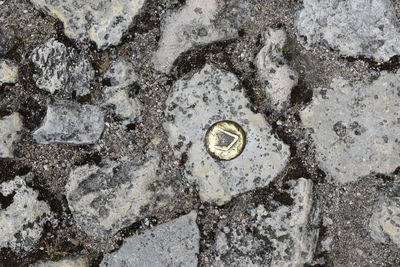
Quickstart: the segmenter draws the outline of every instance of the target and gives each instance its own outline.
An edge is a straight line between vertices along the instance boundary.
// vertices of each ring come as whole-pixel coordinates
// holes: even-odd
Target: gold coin
[[[235,158],[241,154],[245,146],[246,142],[245,132],[240,125],[232,121],[221,121],[212,125],[208,130],[205,137],[205,143],[206,149],[209,154],[215,158],[222,160],[231,160]]]

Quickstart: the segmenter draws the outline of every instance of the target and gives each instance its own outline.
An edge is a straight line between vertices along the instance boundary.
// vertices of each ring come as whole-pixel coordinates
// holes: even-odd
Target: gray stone
[[[35,48],[32,52],[30,57],[36,68],[36,73],[34,77],[37,87],[53,94],[57,91],[70,99],[73,93],[79,96],[90,94],[90,83],[94,78],[94,71],[92,66],[85,54],[76,52],[76,49],[67,47],[62,43],[54,39],[50,39],[45,43]]]
[[[22,120],[19,113],[14,113],[10,115],[3,117],[0,121],[0,158],[13,158],[13,146],[19,138],[18,132],[22,130],[23,125],[22,124]]]
[[[388,243],[392,242],[400,247],[400,184],[395,184],[394,189],[392,194],[385,194],[380,197],[375,206],[371,217],[369,223],[371,233],[371,237],[377,242],[384,243]]]
[[[103,260],[99,266],[128,266],[133,267],[150,266],[154,267],[163,266],[197,266],[198,261],[197,256],[199,249],[200,234],[196,222],[197,213],[193,210],[192,212],[169,222],[159,225],[152,229],[146,231],[142,234],[128,238],[119,250],[111,254],[105,255]]]
[[[104,128],[104,115],[99,107],[91,105],[82,105],[68,101],[57,101],[48,105],[46,117],[45,117],[41,127],[33,133],[33,139],[40,144],[62,143],[69,144],[88,144],[95,143],[100,137]]]
[[[12,196],[12,203],[8,206],[1,206],[0,211],[0,248],[9,248],[15,252],[26,251],[30,249],[40,238],[42,234],[44,224],[51,218],[50,207],[44,202],[38,200],[38,193],[26,186],[25,177],[16,177],[16,179],[0,184],[0,194],[6,197]]]
[[[139,119],[141,114],[142,108],[141,102],[136,98],[131,98],[129,95],[129,90],[132,90],[131,86],[138,80],[138,76],[134,70],[132,63],[127,60],[123,58],[119,58],[111,65],[109,69],[104,76],[104,78],[109,80],[111,85],[104,89],[105,104],[114,106],[115,110],[115,113],[125,120],[126,123]]]
[[[289,153],[289,147],[275,137],[263,115],[252,112],[249,107],[250,104],[242,92],[237,79],[233,74],[222,71],[211,65],[206,65],[198,72],[178,80],[172,88],[166,103],[165,115],[168,120],[163,125],[168,135],[170,145],[174,150],[175,156],[180,158],[184,152],[188,155],[185,166],[186,176],[190,182],[196,183],[199,187],[200,200],[219,204],[225,203],[237,195],[254,189],[266,186],[282,171],[288,161]],[[229,161],[220,161],[213,158],[208,154],[204,145],[204,138],[209,127],[213,124],[223,120],[236,121],[246,132],[246,145],[242,153],[234,159]]]
[[[297,84],[298,79],[298,75],[288,64],[283,55],[283,50],[287,41],[287,37],[284,30],[275,30],[269,27],[264,34],[264,46],[258,54],[255,61],[256,64],[258,77],[265,89],[265,91],[275,109],[281,110],[289,104],[290,96],[292,88]]]
[[[70,209],[76,222],[88,235],[100,238],[103,238],[114,234],[121,229],[130,225],[142,217],[141,210],[153,200],[154,194],[149,188],[150,184],[158,180],[158,176],[157,172],[160,159],[159,155],[153,151],[149,151],[146,157],[124,158],[117,161],[103,160],[100,166],[92,165],[86,165],[76,168],[70,174],[66,186],[66,194]]]
[[[314,45],[320,44],[324,44],[336,50],[339,50],[341,55],[354,57],[361,56],[372,58],[377,61],[387,61],[392,57],[400,54],[400,26],[393,6],[390,0],[303,0],[304,7],[299,13],[295,23],[298,33],[299,39],[306,48],[310,48]]]
[[[74,257],[72,258],[68,258],[62,259],[58,261],[47,261],[41,262],[34,264],[30,265],[30,267],[88,267],[89,265],[88,259],[85,257]]]
[[[400,71],[396,73],[382,72],[379,78],[371,83],[361,82],[352,84],[341,78],[334,79],[329,88],[318,88],[314,90],[314,97],[311,104],[299,114],[305,127],[312,128],[311,136],[315,144],[316,158],[322,170],[326,172],[328,176],[336,182],[343,183],[352,182],[371,173],[391,174],[399,165],[400,159],[400,112],[399,91]]]
[[[13,47],[15,43],[15,35],[14,30],[8,27],[4,26],[0,26],[0,55],[4,55],[8,53]]]
[[[3,84],[9,83],[12,84],[17,82],[18,80],[18,75],[19,69],[18,71],[18,66],[15,62],[8,60],[4,59],[0,59],[0,86]]]
[[[219,231],[217,231],[215,249],[216,253],[211,266],[304,266],[304,264],[311,264],[315,250],[319,232],[318,228],[319,216],[318,210],[313,202],[312,181],[303,178],[290,182],[290,188],[287,192],[293,200],[293,203],[285,205],[272,201],[251,209],[244,214],[237,216],[229,217],[219,223]]]
[[[87,42],[91,41],[95,42],[98,48],[104,49],[111,45],[115,45],[119,44],[123,34],[129,27],[132,22],[134,17],[138,14],[144,3],[144,0],[98,0],[94,1],[80,0],[31,0],[35,7],[52,16],[58,19],[63,23],[65,36],[80,42]]]
[[[176,59],[184,52],[189,50],[194,47],[209,44],[213,42],[226,40],[234,38],[238,36],[237,30],[226,21],[222,23],[215,23],[221,4],[216,0],[187,0],[185,6],[176,11],[167,12],[163,17],[161,31],[161,37],[158,49],[153,56],[152,61],[156,70],[166,73],[169,73]]]

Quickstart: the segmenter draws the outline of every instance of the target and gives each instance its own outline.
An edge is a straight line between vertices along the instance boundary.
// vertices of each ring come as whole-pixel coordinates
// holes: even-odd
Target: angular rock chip
[[[115,108],[115,113],[122,118],[127,120],[128,122],[139,118],[142,110],[142,106],[139,100],[135,98],[131,98],[129,95],[129,90],[132,90],[131,86],[139,79],[134,69],[132,64],[127,59],[121,58],[112,63],[110,69],[106,73],[104,77],[107,80],[109,80],[111,86],[109,86],[104,89],[104,93],[106,101],[105,104],[108,105],[113,105]]]
[[[88,259],[85,257],[73,257],[75,258],[70,258],[62,259],[58,261],[49,261],[41,262],[34,264],[30,265],[30,267],[88,267],[89,265]]]
[[[319,211],[313,203],[312,182],[301,177],[299,180],[290,182],[290,189],[286,192],[292,201],[286,205],[272,201],[250,209],[244,214],[236,214],[219,223],[219,231],[216,236],[215,255],[212,266],[302,266],[312,261],[319,233],[318,227],[319,217]]]
[[[371,231],[371,235],[374,240],[378,242],[385,243],[393,242],[395,244],[400,247],[400,184],[395,184],[395,187],[391,194],[387,194],[382,196],[376,204],[372,215],[369,222],[369,226]]]
[[[23,126],[21,117],[20,117],[19,113],[14,113],[10,115],[5,117],[0,120],[0,158],[13,158],[13,145],[19,138],[18,132],[21,131]]]
[[[283,55],[284,47],[287,41],[285,30],[276,30],[269,28],[265,33],[264,37],[265,41],[265,45],[257,55],[256,60],[257,74],[265,89],[265,92],[272,102],[272,104],[277,110],[281,110],[287,106],[288,104],[292,88],[297,84],[298,78],[298,74],[288,65],[286,60]]]
[[[341,55],[354,57],[361,56],[372,58],[377,61],[386,61],[396,55],[400,55],[400,25],[396,15],[395,10],[390,0],[346,0],[342,1],[320,0],[303,0],[304,7],[299,14],[295,23],[297,30],[299,39],[307,49],[316,44],[325,44],[335,50],[339,50]]]
[[[45,43],[35,48],[32,52],[30,57],[36,68],[36,73],[34,77],[37,87],[53,94],[58,91],[70,98],[74,92],[78,96],[82,96],[90,93],[90,83],[94,78],[95,73],[93,67],[84,54],[78,52],[73,48],[66,47],[64,44],[54,39],[50,39]]]
[[[44,202],[38,200],[38,193],[26,186],[25,177],[16,177],[16,179],[0,184],[0,195],[10,201],[3,202],[0,208],[0,248],[9,248],[15,252],[26,251],[30,249],[40,238],[42,234],[44,224],[51,219],[50,207]]]
[[[8,83],[10,83],[12,84],[17,82],[18,80],[18,65],[14,62],[9,60],[1,59],[0,60],[0,85]]]
[[[176,157],[188,156],[185,167],[188,180],[198,184],[200,196],[202,201],[222,204],[239,194],[268,185],[283,169],[288,161],[289,153],[289,147],[271,133],[271,128],[263,116],[253,112],[248,108],[249,102],[240,90],[238,80],[233,74],[224,72],[211,65],[205,65],[202,70],[189,77],[182,78],[172,87],[170,95],[167,100],[165,113],[167,120],[164,126],[169,138],[169,142],[174,151]],[[246,135],[246,144],[242,153],[234,159],[229,161],[219,161],[213,158],[207,153],[204,143],[204,138],[209,127],[216,122],[225,120],[234,121],[242,127]]]
[[[98,48],[104,49],[111,45],[115,45],[119,44],[123,34],[129,27],[132,22],[134,17],[138,14],[144,3],[144,0],[98,0],[94,1],[80,0],[65,0],[61,1],[39,0],[31,0],[35,7],[52,16],[60,20],[64,26],[64,32],[67,37],[80,42],[87,42],[91,41],[95,42]]]
[[[192,212],[169,222],[159,225],[152,229],[146,231],[142,234],[128,238],[119,250],[105,256],[100,266],[130,266],[134,267],[145,266],[197,266],[199,249],[200,234],[196,222],[197,213],[193,211]]]
[[[68,101],[58,101],[48,105],[47,113],[42,126],[33,133],[33,139],[40,144],[62,143],[69,144],[88,144],[95,143],[100,137],[104,128],[104,115],[99,107],[91,105],[82,105]]]
[[[238,36],[237,30],[228,23],[215,23],[216,17],[219,11],[220,3],[216,0],[187,0],[184,7],[176,11],[170,12],[164,15],[162,23],[161,36],[158,49],[153,56],[152,61],[156,70],[166,73],[170,72],[174,62],[183,52],[187,51],[196,46],[209,44],[213,42],[226,40],[234,38]]]
[[[77,168],[70,173],[66,186],[67,198],[70,208],[76,222],[88,235],[100,238],[106,237],[114,234],[121,229],[130,225],[141,218],[141,209],[153,200],[154,193],[149,189],[149,185],[159,179],[157,173],[160,157],[156,152],[149,151],[146,157],[126,158],[116,161],[104,160],[100,166],[90,165],[85,165]]]
[[[305,127],[313,128],[311,136],[315,144],[316,158],[322,170],[326,172],[329,177],[340,183],[345,183],[355,181],[360,178],[374,172],[388,175],[399,166],[400,158],[400,104],[399,100],[400,85],[400,70],[395,73],[382,72],[380,77],[371,83],[360,82],[355,84],[351,84],[342,78],[334,79],[329,88],[317,88],[314,92],[314,97],[311,104],[299,114]]]
[[[0,55],[4,55],[8,53],[13,47],[15,42],[15,35],[14,30],[5,26],[0,26]]]

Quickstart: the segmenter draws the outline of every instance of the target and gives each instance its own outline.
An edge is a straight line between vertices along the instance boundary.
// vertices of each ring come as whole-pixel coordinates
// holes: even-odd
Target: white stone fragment
[[[270,99],[275,109],[280,110],[287,107],[292,89],[297,83],[298,79],[298,74],[288,64],[283,55],[283,50],[287,41],[287,37],[285,31],[280,29],[277,30],[270,28],[266,30],[264,37],[265,41],[265,45],[258,54],[256,58],[256,64],[258,77],[264,87],[266,94]]]
[[[41,262],[34,264],[30,265],[30,267],[88,267],[89,265],[88,259],[85,257],[74,257],[72,258],[68,258],[62,259],[58,261],[47,261]]]
[[[216,0],[187,0],[185,6],[176,11],[168,12],[163,16],[161,31],[162,31],[158,49],[153,56],[152,61],[156,70],[166,73],[169,73],[175,61],[183,52],[187,51],[196,46],[209,44],[213,42],[226,40],[234,38],[238,35],[237,30],[230,26],[229,23],[223,23],[215,24],[216,16],[219,10],[221,4]]]
[[[18,113],[14,113],[10,115],[5,117],[0,120],[0,158],[13,158],[13,146],[19,138],[18,132],[21,131],[23,126],[21,117]]]
[[[114,234],[121,229],[130,225],[141,218],[141,209],[153,201],[154,193],[149,189],[149,185],[159,179],[157,172],[160,159],[160,155],[153,151],[149,151],[145,158],[124,158],[118,161],[103,160],[100,166],[90,165],[86,165],[76,168],[70,174],[66,186],[66,194],[70,209],[76,222],[88,235],[103,238]]]
[[[249,107],[249,102],[239,88],[238,80],[233,74],[222,71],[211,65],[205,65],[203,69],[191,76],[178,80],[172,88],[169,97],[166,102],[165,114],[167,118],[164,128],[168,135],[170,145],[174,150],[175,156],[180,158],[184,152],[188,155],[185,167],[188,180],[195,183],[199,186],[199,193],[202,201],[211,202],[219,204],[225,203],[235,196],[254,189],[266,186],[282,171],[288,161],[289,153],[289,147],[272,134],[271,129],[263,115],[252,112]],[[207,153],[204,143],[206,132],[211,125],[222,120],[236,121],[246,132],[246,145],[242,153],[234,159],[229,161],[220,161],[213,158]]]
[[[395,10],[390,0],[303,0],[304,7],[299,13],[295,23],[297,30],[299,39],[306,48],[311,48],[313,45],[324,44],[336,50],[339,50],[341,55],[354,57],[361,56],[372,58],[377,61],[386,61],[396,55],[400,55],[400,24],[396,15]]]
[[[31,0],[35,7],[42,10],[49,15],[58,19],[64,24],[64,32],[67,37],[80,42],[87,42],[91,41],[95,42],[98,48],[103,49],[111,45],[116,45],[120,43],[123,33],[127,31],[135,16],[138,14],[144,3],[144,0],[98,0],[94,1],[80,0]]]
[[[95,143],[100,137],[104,128],[104,115],[99,107],[91,105],[82,105],[68,101],[58,101],[48,105],[46,116],[42,124],[42,126],[33,133],[33,139],[40,144],[62,143],[69,144],[88,144]]]
[[[0,194],[6,197],[12,197],[12,203],[8,206],[0,206],[0,248],[9,248],[15,252],[26,251],[30,249],[41,237],[45,222],[50,219],[50,208],[45,202],[37,200],[39,194],[27,186],[24,177],[16,177],[16,179],[0,184]]]
[[[36,68],[36,73],[34,77],[37,87],[53,94],[57,91],[61,91],[61,93],[66,93],[70,98],[73,92],[78,96],[82,96],[90,93],[90,83],[94,78],[95,73],[91,64],[84,53],[79,53],[73,48],[66,47],[64,44],[52,38],[43,44],[35,48],[30,55],[31,60]]]
[[[4,59],[0,59],[0,85],[7,83],[16,83],[18,80],[18,66],[15,62],[8,60]]]
[[[199,247],[200,235],[196,220],[197,215],[195,211],[169,222],[159,225],[152,229],[146,231],[142,234],[128,238],[119,250],[113,253],[106,255],[100,265],[101,267],[110,266],[128,266],[132,267],[151,266],[197,266],[198,261],[197,256],[199,252]]]
[[[388,175],[399,166],[400,158],[400,104],[399,100],[400,84],[400,70],[395,73],[382,72],[379,78],[371,83],[361,82],[352,84],[341,78],[334,79],[329,89],[320,88],[314,89],[314,97],[311,104],[307,108],[300,112],[301,119],[305,127],[312,128],[311,136],[315,144],[316,158],[321,168],[330,178],[339,183],[345,183],[354,181],[371,173],[380,173]]]

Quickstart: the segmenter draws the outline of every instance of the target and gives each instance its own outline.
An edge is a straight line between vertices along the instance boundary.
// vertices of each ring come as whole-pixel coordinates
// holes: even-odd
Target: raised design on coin
[[[205,137],[205,145],[208,153],[213,157],[222,160],[231,160],[235,158],[240,155],[244,148],[246,143],[245,133],[241,126],[235,122],[231,121],[221,121],[212,125],[208,130]]]

